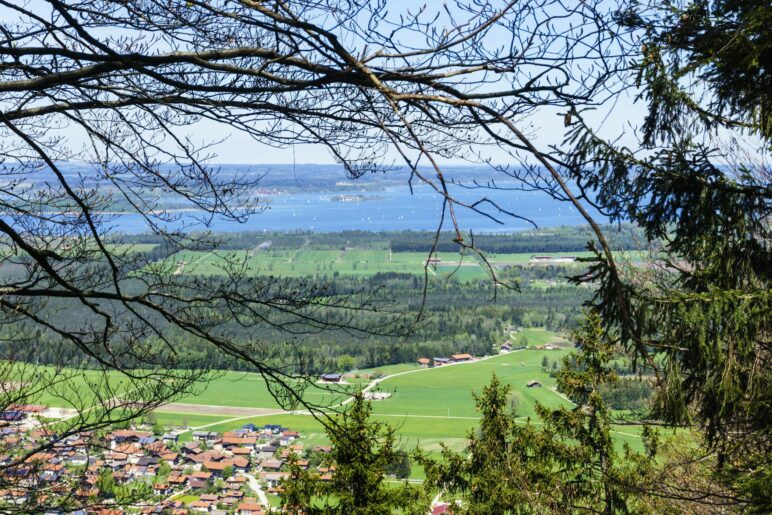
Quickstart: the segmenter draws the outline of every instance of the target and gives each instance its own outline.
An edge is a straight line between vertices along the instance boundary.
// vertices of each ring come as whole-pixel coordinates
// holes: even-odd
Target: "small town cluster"
[[[33,491],[62,499],[62,513],[117,515],[125,513],[188,515],[193,513],[255,515],[271,512],[270,498],[281,493],[281,481],[289,476],[288,463],[292,459],[300,468],[314,467],[322,480],[330,480],[332,470],[322,466],[323,456],[331,451],[329,446],[317,446],[307,449],[299,439],[299,433],[283,426],[268,424],[262,427],[246,423],[242,428],[224,433],[203,430],[190,432],[182,439],[183,429],[156,435],[146,426],[74,434],[63,438],[41,424],[35,415],[46,409],[42,406],[17,406],[0,414],[0,445],[4,454],[0,457],[0,470],[7,488],[0,491],[0,504],[9,507],[35,504],[29,493]],[[119,507],[121,497],[137,499],[130,508]],[[93,506],[76,511],[81,506]]]

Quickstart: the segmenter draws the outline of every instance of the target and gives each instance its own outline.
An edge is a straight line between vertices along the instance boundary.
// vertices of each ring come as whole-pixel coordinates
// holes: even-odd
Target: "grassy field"
[[[123,243],[125,244],[108,244],[107,247],[110,250],[118,254],[129,254],[139,252],[148,252],[154,249],[158,245],[149,243],[133,243],[129,244]]]
[[[258,374],[239,372],[224,372],[208,384],[206,388],[202,391],[179,400],[182,403],[221,406],[231,406],[265,408],[276,408],[280,407],[269,390],[265,380]],[[308,401],[319,404],[336,402],[346,397],[340,393],[334,392],[324,385],[310,385],[305,389],[304,396]]]
[[[191,274],[212,275],[222,274],[224,266],[230,261],[245,262],[253,274],[292,277],[312,275],[324,275],[331,276],[336,273],[352,276],[368,276],[380,272],[398,272],[416,274],[422,274],[427,255],[423,253],[391,253],[387,250],[315,250],[301,249],[294,251],[266,251],[253,254],[249,251],[211,252],[199,252],[185,251],[177,253],[171,258],[174,263],[185,263],[182,272]],[[478,275],[484,275],[474,258],[469,256],[463,257],[456,253],[441,253],[438,257],[441,261],[429,274],[448,275],[462,262],[462,268],[469,267],[478,271]]]
[[[439,451],[441,441],[458,451],[464,448],[468,432],[477,426],[479,415],[474,406],[473,392],[479,392],[495,372],[501,381],[511,386],[511,395],[521,421],[535,416],[534,406],[536,402],[549,407],[570,407],[570,403],[554,390],[554,381],[541,367],[545,355],[551,364],[561,359],[569,350],[545,350],[527,349],[485,359],[472,363],[427,369],[421,369],[411,364],[395,365],[356,371],[363,374],[377,371],[385,375],[400,374],[382,381],[377,389],[393,393],[389,399],[373,402],[373,417],[395,426],[403,446],[410,448],[418,446],[429,452]],[[236,405],[259,407],[274,407],[275,403],[264,389],[264,383],[253,376],[241,374],[230,374],[219,379],[203,394],[186,402],[205,404]],[[278,423],[300,431],[309,446],[327,442],[321,422],[306,414],[279,414],[257,417],[244,417],[214,425],[210,430],[223,431],[238,428],[249,422],[257,424]],[[615,438],[619,446],[626,442],[640,449],[639,429],[626,427],[615,432]],[[533,345],[561,341],[552,333],[537,329],[523,330]],[[528,388],[525,384],[534,379],[542,382],[542,387]]]
[[[158,423],[165,427],[172,427],[176,426],[183,427],[196,427],[224,421],[230,417],[184,413],[166,412],[157,411],[153,415]]]
[[[525,423],[526,417],[532,417],[532,422],[538,424],[534,409],[535,402],[552,407],[571,407],[570,403],[553,390],[554,380],[541,370],[541,361],[545,354],[552,363],[568,351],[543,351],[530,349],[502,355],[474,363],[409,372],[416,369],[399,370],[407,373],[382,381],[380,389],[393,392],[389,399],[373,402],[373,418],[395,426],[402,447],[409,449],[419,447],[429,453],[438,453],[442,443],[457,451],[465,449],[467,435],[479,424],[479,416],[474,407],[473,392],[479,393],[494,372],[503,382],[512,385],[513,398],[520,421]],[[320,445],[328,442],[322,424],[310,415],[294,414],[280,414],[227,421],[213,426],[209,430],[224,431],[238,428],[249,422],[259,425],[270,423],[283,425],[301,432],[307,446]],[[619,450],[626,443],[637,449],[641,449],[640,428],[624,426],[615,429],[613,435]],[[540,388],[527,388],[526,383],[535,378],[544,385]],[[414,477],[420,477],[420,471],[416,471]]]
[[[238,372],[223,372],[193,394],[176,400],[181,403],[220,406],[229,406],[271,408],[279,408],[279,405],[271,394],[264,379],[257,374]],[[61,377],[61,382],[29,399],[30,403],[44,404],[49,406],[69,408],[73,407],[72,399],[78,399],[78,407],[89,406],[95,391],[103,394],[106,380],[111,385],[112,395],[119,395],[129,388],[122,385],[126,382],[120,374],[113,372],[107,374],[97,371],[86,370],[74,372],[69,370],[57,375],[52,367],[37,367],[37,372],[49,378]],[[336,392],[323,385],[307,385],[304,398],[319,404],[337,402],[346,396],[339,390],[352,389],[356,386],[336,386]],[[51,382],[48,379],[40,382]]]
[[[390,375],[396,373],[419,369],[418,364],[406,363],[400,364],[386,365],[374,368],[353,370],[350,373],[365,376],[375,375],[380,376]]]
[[[224,273],[224,268],[228,262],[245,263],[252,274],[291,277],[312,275],[331,276],[335,273],[352,276],[367,276],[382,272],[396,272],[423,275],[428,253],[418,252],[403,252],[393,253],[388,250],[366,249],[319,250],[302,248],[295,250],[262,251],[255,253],[245,250],[204,252],[182,251],[169,258],[181,273],[216,275]],[[428,267],[429,276],[447,277],[451,275],[461,281],[483,279],[489,276],[475,256],[468,254],[463,256],[457,253],[443,252],[432,257],[437,260]],[[528,264],[537,253],[491,254],[487,256],[491,263],[497,267]],[[587,252],[553,253],[550,256],[589,256]]]
[[[255,407],[278,408],[279,406],[270,394],[265,381],[261,376],[255,374],[235,372],[226,372],[210,382],[202,392],[180,399],[181,403],[214,405],[219,406],[232,406]]]
[[[518,338],[522,336],[526,338],[528,347],[532,347],[542,345],[549,343],[556,343],[562,346],[567,346],[570,342],[564,338],[552,332],[542,328],[524,328],[510,333],[510,339],[517,343]]]
[[[78,408],[89,407],[92,399],[96,398],[95,391],[104,394],[109,384],[110,396],[117,396],[131,389],[124,377],[115,373],[105,373],[95,370],[58,369],[48,366],[25,365],[20,365],[11,376],[13,381],[28,385],[30,397],[24,402],[64,408]],[[49,385],[46,389],[39,391],[34,389],[35,384]]]
[[[518,414],[524,416],[534,416],[533,406],[537,401],[547,406],[569,405],[554,389],[554,380],[541,370],[541,361],[545,355],[551,361],[558,360],[566,351],[548,351],[524,350],[501,355],[474,363],[441,367],[406,374],[385,380],[379,385],[381,390],[393,392],[391,398],[373,403],[373,412],[381,414],[396,414],[409,416],[436,416],[477,417],[471,393],[480,390],[483,385],[488,384],[494,372],[502,382],[511,385],[513,398],[518,407]],[[540,388],[527,388],[526,383],[532,380],[538,380],[544,385]]]
[[[527,337],[530,348],[492,357],[471,363],[424,369],[412,364],[391,365],[355,372],[363,375],[377,372],[380,376],[398,374],[382,381],[377,389],[393,394],[388,399],[372,402],[373,417],[395,427],[403,448],[418,447],[433,454],[439,451],[441,442],[456,450],[464,450],[467,434],[477,426],[480,417],[474,406],[473,392],[479,393],[495,373],[502,382],[511,385],[511,398],[521,422],[530,417],[536,423],[534,406],[536,402],[549,407],[570,407],[570,403],[554,390],[554,380],[542,368],[542,361],[546,356],[550,365],[569,352],[568,348],[557,350],[538,350],[531,347],[551,342],[567,343],[552,332],[539,329],[523,329],[516,333]],[[277,423],[301,432],[307,446],[327,444],[327,437],[319,421],[307,414],[284,414],[249,417],[234,415],[173,412],[156,412],[156,420],[163,426],[208,426],[209,430],[223,431],[242,427],[248,421],[256,424]],[[189,404],[262,408],[277,408],[278,404],[272,397],[264,380],[256,374],[226,372],[217,377],[204,390],[178,401]],[[625,442],[640,450],[639,427],[619,427],[614,432],[615,441],[620,448]],[[343,394],[332,395],[327,389],[311,388],[306,392],[306,398],[319,403],[335,403],[343,399]],[[87,388],[89,381],[96,380],[96,373],[87,372],[76,378],[74,388]],[[42,400],[51,405],[60,405],[52,395]],[[529,388],[525,385],[532,380],[539,380],[541,387]],[[351,383],[363,384],[367,379],[361,378]]]

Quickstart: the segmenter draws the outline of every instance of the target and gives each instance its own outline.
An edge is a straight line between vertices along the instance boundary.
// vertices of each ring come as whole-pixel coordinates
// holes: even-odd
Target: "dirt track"
[[[284,413],[284,410],[271,408],[255,408],[226,406],[204,405],[180,403],[170,403],[159,408],[155,411],[166,412],[184,413],[206,415],[233,416],[237,417],[260,416]]]

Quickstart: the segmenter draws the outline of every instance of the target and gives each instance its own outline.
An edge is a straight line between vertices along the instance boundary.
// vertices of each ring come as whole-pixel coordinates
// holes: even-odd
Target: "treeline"
[[[390,238],[398,233],[392,233],[361,231],[347,231],[324,233],[306,231],[268,232],[242,231],[244,232],[219,233],[208,239],[215,242],[214,247],[219,250],[256,250],[262,248],[268,248],[276,250],[295,250],[305,246],[310,249],[323,250],[335,250],[349,247],[386,249]],[[114,237],[116,242],[127,243],[159,244],[165,240],[155,234],[128,234]],[[197,234],[190,235],[195,238]]]
[[[566,332],[576,327],[581,315],[582,305],[590,295],[589,290],[568,285],[540,288],[524,287],[521,291],[499,288],[496,292],[489,282],[461,283],[452,280],[430,283],[426,296],[422,279],[410,274],[384,273],[365,278],[340,276],[326,283],[324,279],[279,279],[287,289],[318,281],[325,286],[318,291],[331,298],[377,291],[379,299],[390,303],[389,311],[402,313],[399,318],[410,323],[422,307],[423,317],[407,336],[386,336],[340,330],[334,330],[305,334],[295,339],[270,326],[260,327],[260,340],[270,351],[278,363],[293,363],[292,370],[313,373],[340,371],[413,361],[422,356],[444,356],[459,352],[468,352],[477,355],[493,353],[506,337],[504,330],[505,326],[541,327],[557,332]],[[248,364],[196,339],[178,328],[166,327],[163,332],[168,343],[148,339],[144,344],[152,347],[170,345],[176,351],[176,366],[181,368],[202,367],[216,369],[250,370]],[[5,348],[5,355],[13,355],[20,360],[33,360],[43,364],[71,364],[88,362],[80,350],[51,334],[42,333],[33,346],[15,349]],[[75,320],[88,316],[86,308],[74,303],[65,307],[51,302],[44,314],[47,318],[65,317]],[[356,315],[363,326],[381,327],[387,324],[394,315],[381,312],[362,311]],[[224,328],[236,338],[253,336],[251,330],[234,325]],[[10,334],[16,329],[7,325],[1,331]]]
[[[474,235],[473,241],[475,246],[485,252],[492,253],[531,253],[576,252],[586,250],[588,241],[595,241],[594,236],[587,227],[560,227],[554,228],[519,232],[510,234],[484,234]],[[433,235],[425,232],[409,232],[405,231],[390,238],[390,249],[395,252],[430,252],[433,247]],[[641,233],[630,225],[603,227],[617,250],[638,250],[643,248],[641,241],[645,241]],[[455,252],[459,247],[453,240],[454,236],[450,233],[442,233],[435,250],[439,252]],[[472,241],[471,236],[468,242]]]
[[[330,233],[321,233],[305,231],[281,232],[245,232],[217,234],[217,248],[223,250],[254,249],[258,248],[295,249],[305,246],[311,249],[340,249],[348,247],[390,249],[394,252],[431,252],[435,235],[432,231],[346,231]],[[488,253],[530,253],[579,252],[585,250],[588,242],[595,239],[587,226],[574,227],[563,227],[524,231],[507,234],[485,234],[467,235],[467,242],[473,241],[478,248]],[[620,250],[638,250],[644,248],[641,242],[645,240],[639,231],[628,223],[617,226],[604,228],[614,247]],[[459,252],[459,245],[454,242],[455,234],[448,232],[442,232],[437,242],[436,250],[440,252]],[[153,234],[121,235],[115,239],[124,243],[163,243],[161,238]]]

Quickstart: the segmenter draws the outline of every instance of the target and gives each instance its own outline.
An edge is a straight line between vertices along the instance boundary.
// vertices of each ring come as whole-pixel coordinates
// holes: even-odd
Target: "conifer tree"
[[[770,224],[772,204],[768,158],[772,145],[770,61],[772,57],[772,6],[764,1],[695,0],[687,2],[630,2],[617,13],[620,28],[632,28],[640,37],[640,58],[632,61],[637,81],[633,94],[648,107],[639,131],[640,147],[631,148],[603,139],[580,111],[571,113],[565,156],[570,172],[582,194],[595,198],[595,205],[614,221],[634,221],[644,230],[647,240],[659,251],[650,267],[623,270],[607,247],[597,250],[587,278],[599,284],[593,303],[602,316],[604,328],[633,358],[633,362],[658,378],[655,416],[673,425],[700,427],[705,437],[704,450],[716,460],[715,475],[734,488],[737,500],[767,512],[772,509],[772,430],[772,361],[770,333],[772,261]]]
[[[510,387],[502,384],[494,374],[491,381],[475,399],[481,418],[479,428],[469,435],[470,442],[466,452],[457,453],[444,446],[441,460],[434,460],[424,455],[418,458],[426,468],[428,489],[442,491],[445,498],[454,501],[454,513],[565,513],[569,512],[620,513],[653,513],[668,509],[668,502],[656,499],[645,487],[658,469],[655,460],[657,438],[649,433],[645,443],[646,453],[635,452],[628,447],[621,453],[616,450],[611,435],[611,416],[599,389],[616,381],[616,376],[609,364],[614,354],[613,345],[604,338],[600,317],[590,312],[575,336],[579,351],[573,362],[566,358],[557,376],[557,387],[572,401],[572,406],[552,409],[537,404],[538,423],[518,424],[516,413],[507,410],[507,397]]]
[[[330,481],[323,481],[318,473],[300,469],[295,462],[291,463],[291,477],[284,484],[282,506],[291,513],[356,515],[389,514],[398,509],[405,513],[426,513],[426,503],[419,490],[405,482],[397,488],[389,487],[386,482],[386,470],[403,457],[397,448],[394,429],[384,423],[370,419],[371,407],[360,392],[355,397],[347,412],[337,417],[326,429],[331,445],[331,451],[323,463],[332,471]]]

